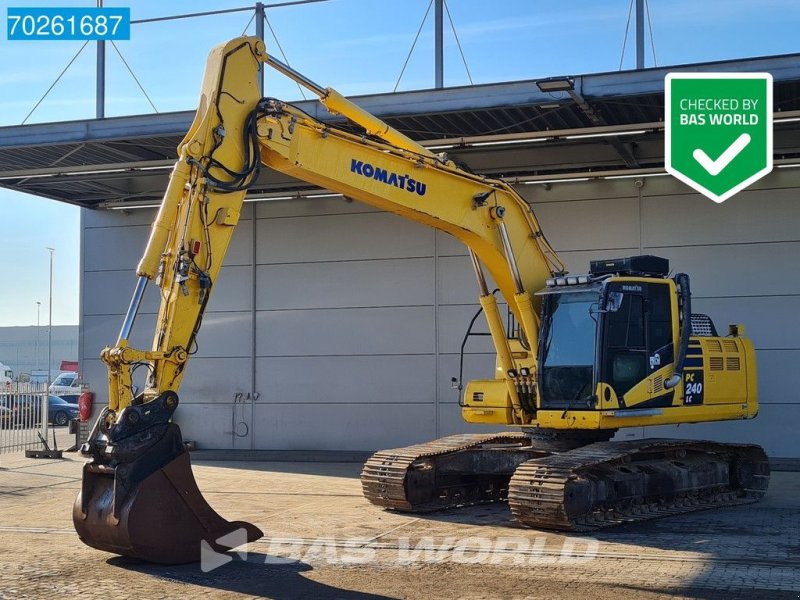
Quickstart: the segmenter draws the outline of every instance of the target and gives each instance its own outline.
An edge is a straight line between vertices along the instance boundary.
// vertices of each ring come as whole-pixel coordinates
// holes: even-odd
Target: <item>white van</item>
[[[77,372],[61,372],[55,379],[49,387],[49,393],[56,396],[81,394],[81,389],[80,380]]]
[[[4,364],[0,362],[0,389],[5,390],[10,389],[12,385],[13,377],[13,372],[11,368]]]

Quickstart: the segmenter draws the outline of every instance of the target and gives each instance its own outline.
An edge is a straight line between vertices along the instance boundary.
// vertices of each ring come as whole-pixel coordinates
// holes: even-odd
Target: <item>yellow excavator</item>
[[[497,354],[495,378],[468,382],[460,405],[466,422],[514,427],[510,432],[450,436],[425,444],[378,452],[367,461],[362,472],[363,493],[372,504],[402,511],[427,511],[507,499],[516,520],[533,527],[578,531],[703,508],[752,502],[764,496],[769,480],[768,458],[759,446],[669,439],[610,441],[619,428],[753,418],[758,410],[755,352],[741,325],[732,325],[727,336],[719,336],[708,316],[692,313],[689,276],[671,276],[667,260],[649,255],[594,261],[585,275],[569,275],[546,239],[530,206],[507,183],[475,174],[431,152],[329,88],[323,88],[267,54],[262,40],[243,36],[211,50],[194,122],[177,150],[179,155],[137,271],[138,281],[116,344],[101,351],[109,375],[109,400],[81,451],[88,457],[72,516],[80,539],[94,548],[159,563],[198,561],[203,543],[218,551],[243,542],[263,535],[253,524],[224,520],[205,502],[196,485],[178,426],[172,421],[181,381],[247,192],[259,176],[261,165],[453,235],[467,246],[477,281],[480,304]],[[348,130],[323,123],[296,107],[259,94],[259,71],[266,63],[317,94],[327,110],[348,120]],[[128,342],[147,283],[156,284],[161,299],[151,350],[135,349]],[[142,365],[148,372],[144,390],[136,394],[132,373]],[[508,304],[502,316],[496,293]]]

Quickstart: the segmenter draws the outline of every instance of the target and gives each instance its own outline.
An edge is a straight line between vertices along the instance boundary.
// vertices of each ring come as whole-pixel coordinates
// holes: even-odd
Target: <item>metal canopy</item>
[[[666,73],[676,71],[766,71],[773,74],[776,120],[800,110],[800,54],[741,60],[574,76],[574,93],[540,91],[533,80],[354,97],[355,102],[411,137],[468,164],[476,172],[512,178],[555,176],[571,173],[602,172],[663,168],[663,84]],[[0,128],[0,186],[87,207],[97,207],[108,203],[156,201],[161,197],[178,144],[189,127],[195,112],[180,112],[4,127]],[[775,160],[800,160],[800,120],[776,121]],[[267,169],[251,193],[260,194],[310,189],[308,185]],[[343,124],[315,101],[295,102],[296,106],[322,121]]]

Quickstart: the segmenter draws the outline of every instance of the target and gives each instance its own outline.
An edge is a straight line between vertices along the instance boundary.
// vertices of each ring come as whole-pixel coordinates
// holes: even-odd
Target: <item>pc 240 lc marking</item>
[[[698,405],[703,404],[704,389],[703,370],[697,370],[695,371],[687,371],[684,376],[684,405]]]

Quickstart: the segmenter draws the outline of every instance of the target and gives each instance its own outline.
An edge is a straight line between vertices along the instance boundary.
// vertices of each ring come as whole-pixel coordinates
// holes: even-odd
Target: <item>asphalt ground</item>
[[[489,600],[555,598],[800,598],[800,473],[775,472],[766,498],[758,504],[698,512],[582,535],[538,531],[514,525],[506,504],[482,506],[425,515],[410,515],[385,511],[369,505],[361,496],[358,463],[228,462],[195,463],[194,473],[207,500],[226,518],[251,521],[265,532],[264,538],[225,558],[214,557],[204,565],[156,566],[132,559],[113,556],[85,546],[76,538],[71,521],[72,504],[79,488],[82,459],[71,453],[62,461],[25,459],[21,454],[0,455],[0,598],[234,598],[323,598],[327,599],[454,598]]]

